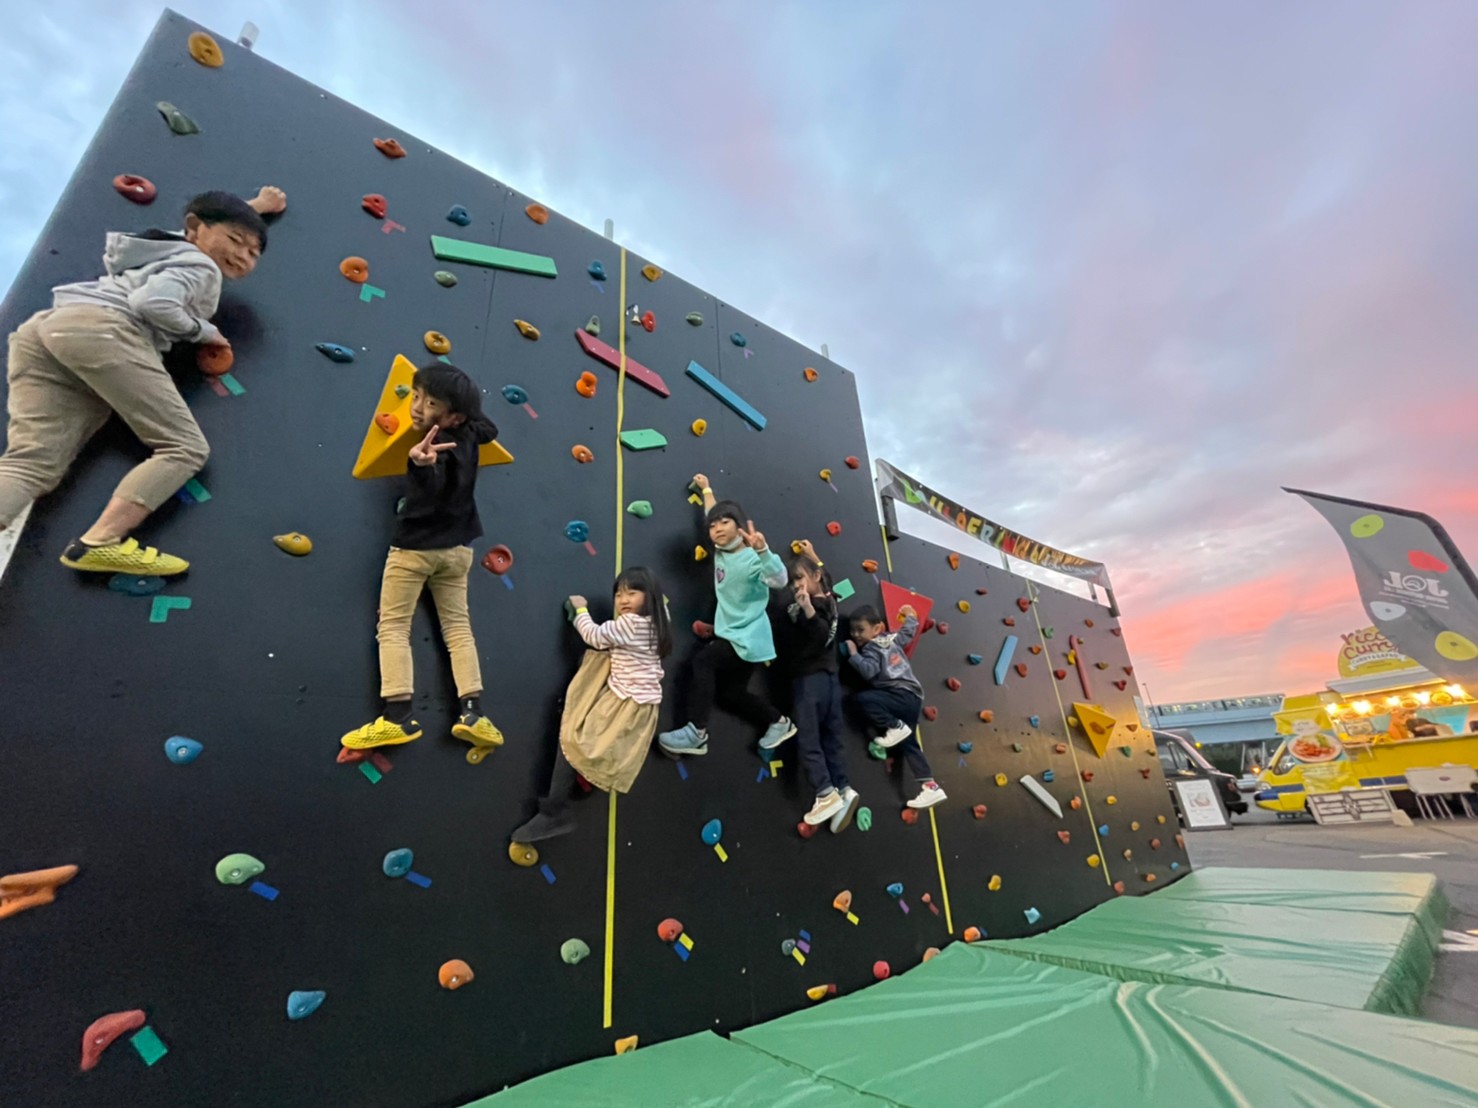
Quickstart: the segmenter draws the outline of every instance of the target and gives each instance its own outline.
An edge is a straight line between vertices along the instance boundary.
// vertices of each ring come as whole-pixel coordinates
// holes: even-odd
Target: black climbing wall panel
[[[1082,636],[1098,703],[1123,720],[1134,719],[1128,657],[1103,607],[1045,589],[1029,614],[1024,580],[908,537],[891,544],[893,580],[934,598],[951,632],[923,636],[915,664],[940,715],[923,736],[950,801],[908,827],[899,772],[868,757],[859,731],[847,756],[874,827],[802,841],[794,826],[811,800],[791,748],[776,779],[764,774],[747,729],[718,714],[711,754],[684,768],[655,753],[616,812],[611,1026],[604,1026],[609,803],[599,792],[577,803],[580,831],[543,849],[550,876],[511,864],[505,846],[549,772],[560,697],[580,654],[560,608],[571,591],[607,603],[624,503],[650,499],[653,518],[622,517],[624,563],[653,566],[668,588],[680,646],[668,669],[664,727],[679,717],[693,620],[712,618],[711,568],[692,559],[705,530],[685,488],[695,470],[742,503],[779,550],[803,535],[858,593],[843,609],[880,599],[864,558],[886,563],[852,375],[669,273],[652,284],[628,256],[626,302],[656,312],[656,332],[628,329],[628,353],[667,380],[669,400],[627,381],[624,426],[662,430],[667,449],[626,455],[623,491],[616,491],[617,374],[583,354],[572,335],[593,314],[614,346],[621,316],[619,247],[554,213],[543,226],[525,216],[527,198],[229,43],[222,69],[201,68],[185,52],[194,23],[165,14],[0,311],[7,332],[47,303],[51,285],[94,275],[105,231],[170,225],[195,191],[280,184],[291,199],[256,275],[227,289],[218,320],[235,345],[241,395],[217,395],[178,353],[179,383],[213,446],[203,503],[170,503],[143,537],[194,562],[166,591],[193,604],[151,624],[151,605],[57,567],[58,551],[86,525],[141,448],[116,426],[101,434],[56,495],[38,504],[0,590],[0,669],[8,695],[0,739],[0,874],[76,862],[82,871],[53,904],[0,921],[0,1071],[18,1104],[448,1105],[610,1049],[620,1035],[648,1043],[702,1029],[731,1030],[803,1005],[807,986],[864,987],[878,959],[902,969],[972,925],[1003,938],[1054,925],[1113,895],[1113,880],[1138,893],[1185,870],[1162,777],[1143,732],[1100,759],[1064,720],[1078,694],[1065,637]],[[429,612],[418,617],[414,642],[423,741],[388,753],[394,768],[377,784],[335,760],[338,736],[376,711],[375,608],[396,482],[352,480],[350,470],[394,355],[428,360],[420,338],[431,328],[451,337],[453,358],[479,381],[515,464],[483,469],[479,489],[487,539],[513,549],[512,588],[475,568],[470,597],[491,712],[509,743],[478,767],[448,735],[453,687]],[[141,1007],[170,1052],[150,1068],[120,1039],[90,1074],[77,1072],[81,1031],[100,1014]],[[427,238],[435,233],[550,256],[560,267],[555,280],[434,261]],[[275,903],[214,880],[215,860],[239,850],[262,858]],[[756,432],[685,376],[696,359],[769,418]],[[1029,673],[997,687],[990,674],[1010,614]],[[365,302],[337,270],[346,255],[363,255],[385,297]],[[152,208],[128,204],[109,185],[118,172],[146,175],[160,187]],[[1065,816],[1057,820],[1016,781],[1050,767]],[[409,846],[428,889],[381,875],[384,853]],[[153,106],[167,99],[198,120],[202,135],[173,136]],[[326,989],[325,1006],[300,1023],[285,1017],[293,989]],[[655,932],[664,916],[680,918],[695,946],[685,962]],[[438,965],[464,958],[477,980],[453,993],[437,986]],[[174,734],[205,743],[193,765],[171,765],[161,747]],[[308,559],[286,557],[269,537],[296,529],[314,539]],[[397,231],[360,211],[363,194],[384,193]],[[723,819],[726,864],[699,837],[710,818]],[[578,936],[594,953],[577,967],[561,962],[559,944]],[[333,364],[312,349],[325,340],[354,348],[353,364]],[[812,942],[804,967],[780,950],[804,929]],[[573,519],[587,520],[594,554],[563,535]],[[370,140],[394,134],[408,157],[388,161]],[[506,384],[523,386],[537,417],[501,398]],[[831,905],[842,889],[853,891],[855,926]],[[572,387],[586,369],[600,381],[593,400]],[[464,229],[443,218],[454,203],[473,215]],[[515,317],[542,329],[537,343],[518,335]],[[595,451],[590,466],[571,459],[575,443]],[[432,280],[438,268],[458,273],[453,289]],[[884,888],[902,882],[907,914]]]

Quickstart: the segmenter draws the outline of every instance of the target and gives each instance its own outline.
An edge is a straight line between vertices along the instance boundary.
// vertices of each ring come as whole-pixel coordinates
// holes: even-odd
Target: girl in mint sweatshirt
[[[708,521],[709,536],[714,546],[714,575],[717,610],[712,637],[694,657],[687,725],[658,735],[659,746],[671,756],[707,754],[709,716],[715,703],[764,731],[760,746],[769,749],[795,734],[795,725],[765,700],[747,690],[755,666],[773,660],[776,655],[767,611],[770,589],[787,585],[785,566],[735,501],[718,501],[706,477],[698,473],[693,482],[701,490]]]

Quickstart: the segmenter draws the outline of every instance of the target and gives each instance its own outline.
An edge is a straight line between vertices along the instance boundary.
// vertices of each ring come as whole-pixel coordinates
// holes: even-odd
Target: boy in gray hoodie
[[[849,616],[851,639],[841,644],[852,668],[873,686],[855,695],[855,701],[871,723],[884,733],[875,741],[883,748],[899,747],[921,790],[906,806],[916,809],[929,808],[947,798],[935,778],[914,732],[923,703],[923,690],[904,651],[917,634],[919,623],[911,608],[899,609],[905,621],[898,631],[890,634],[882,616],[873,606],[862,606]]]
[[[7,445],[0,462],[0,532],[9,526],[31,502],[55,489],[84,445],[115,412],[154,453],[124,476],[100,518],[61,555],[62,564],[81,571],[168,577],[186,570],[189,562],[141,545],[128,535],[205,464],[209,446],[160,358],[177,341],[231,349],[228,341],[208,319],[217,309],[223,278],[238,279],[252,272],[268,238],[263,215],[284,211],[287,199],[280,189],[265,186],[250,202],[223,191],[197,195],[186,208],[184,232],[108,233],[104,255],[105,274],[99,279],[54,287],[52,308],[32,316],[9,337]]]

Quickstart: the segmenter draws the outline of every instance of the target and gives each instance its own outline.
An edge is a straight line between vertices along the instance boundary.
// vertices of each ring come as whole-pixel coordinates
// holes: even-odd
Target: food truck
[[[1278,732],[1286,737],[1258,779],[1263,788],[1253,796],[1259,807],[1286,815],[1304,811],[1308,792],[1331,792],[1347,788],[1408,789],[1406,773],[1409,768],[1454,765],[1478,766],[1478,704],[1463,686],[1449,683],[1403,655],[1373,626],[1343,635],[1339,659],[1340,677],[1319,693],[1285,698],[1282,709],[1274,714]]]

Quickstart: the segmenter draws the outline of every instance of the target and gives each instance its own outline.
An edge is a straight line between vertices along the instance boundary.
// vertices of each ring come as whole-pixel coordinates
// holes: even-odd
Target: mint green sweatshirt
[[[768,548],[762,557],[746,545],[732,551],[715,549],[715,588],[717,604],[715,635],[731,643],[740,658],[751,663],[765,663],[776,657],[771,628],[767,613],[770,589],[784,586],[787,581],[786,569],[779,556]]]

